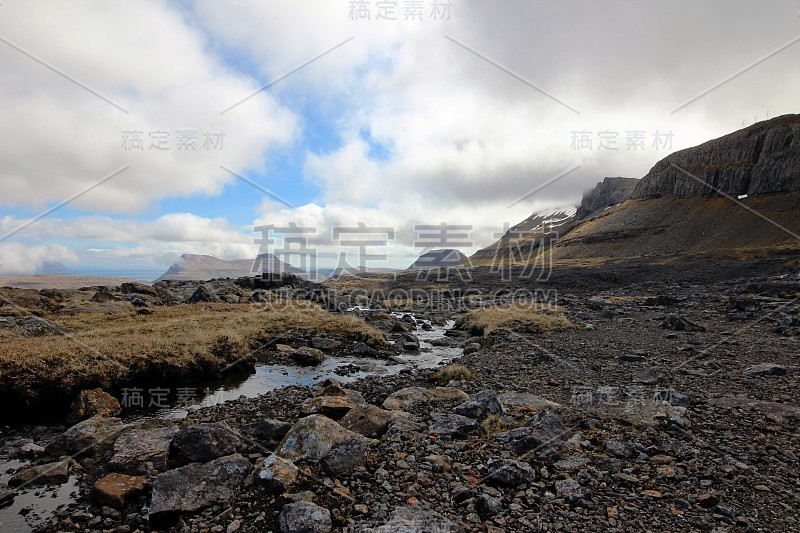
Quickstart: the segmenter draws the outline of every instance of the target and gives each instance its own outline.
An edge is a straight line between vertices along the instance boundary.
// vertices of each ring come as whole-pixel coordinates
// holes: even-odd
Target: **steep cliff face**
[[[677,152],[658,162],[645,177],[640,180],[632,194],[632,198],[651,198],[673,196],[685,198],[718,196],[714,189],[733,195],[800,191],[800,115],[784,115],[746,128],[695,147]],[[677,166],[696,177],[691,177],[674,166]]]
[[[630,199],[639,181],[637,178],[614,177],[606,177],[603,181],[598,183],[593,189],[584,193],[582,201],[576,213],[576,218],[581,219],[599,209],[615,205]]]

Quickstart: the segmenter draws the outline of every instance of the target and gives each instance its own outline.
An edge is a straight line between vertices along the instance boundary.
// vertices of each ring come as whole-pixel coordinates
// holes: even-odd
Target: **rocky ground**
[[[766,531],[799,529],[800,481],[797,387],[800,278],[791,275],[698,285],[646,283],[597,292],[578,289],[557,296],[574,327],[540,334],[523,325],[474,338],[471,332],[454,332],[440,343],[463,345],[465,353],[450,376],[423,371],[363,380],[344,388],[335,382],[280,390],[252,399],[242,399],[194,412],[183,422],[157,420],[127,425],[101,411],[48,442],[44,450],[18,439],[16,453],[34,455],[36,466],[13,473],[11,485],[60,480],[71,474],[80,476],[80,499],[41,526],[41,531],[341,531],[615,531]],[[86,399],[87,412],[94,413],[98,397]],[[0,501],[12,497],[0,489]]]

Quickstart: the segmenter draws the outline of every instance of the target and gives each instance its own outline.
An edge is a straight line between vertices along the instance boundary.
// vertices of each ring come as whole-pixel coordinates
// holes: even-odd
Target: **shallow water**
[[[421,350],[417,353],[405,353],[397,357],[400,362],[380,360],[367,357],[330,357],[319,367],[298,367],[282,365],[258,365],[254,374],[210,385],[206,381],[194,389],[202,393],[188,401],[176,401],[174,395],[160,407],[124,409],[121,417],[127,422],[139,421],[154,418],[183,419],[189,411],[211,406],[244,397],[252,398],[274,390],[289,386],[308,386],[328,378],[335,378],[346,384],[366,377],[378,375],[394,375],[407,368],[420,369],[435,368],[461,356],[461,348],[431,346],[430,341],[444,336],[444,332],[454,325],[450,320],[445,327],[434,326],[431,331],[419,330],[412,332],[419,338]],[[11,506],[0,509],[0,532],[13,531],[30,531],[57,511],[59,507],[72,503],[78,497],[78,479],[74,475],[63,486],[39,487],[17,491],[15,500]],[[24,466],[26,462],[0,457],[0,487],[4,487],[11,476],[6,471]],[[335,372],[339,367],[354,365],[363,369],[341,376]]]

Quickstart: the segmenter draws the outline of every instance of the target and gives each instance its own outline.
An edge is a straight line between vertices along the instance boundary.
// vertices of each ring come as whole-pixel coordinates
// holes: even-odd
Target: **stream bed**
[[[215,383],[203,383],[193,390],[200,391],[199,395],[179,401],[172,397],[164,404],[153,407],[126,407],[123,400],[123,410],[119,417],[127,423],[155,418],[184,419],[189,411],[220,404],[243,397],[252,398],[271,391],[290,386],[309,386],[329,378],[335,378],[343,383],[350,383],[367,377],[396,375],[405,369],[428,369],[447,364],[462,355],[462,348],[435,346],[430,341],[443,337],[446,330],[452,328],[454,321],[449,321],[445,326],[434,326],[429,330],[420,329],[413,332],[420,340],[420,351],[402,353],[388,360],[365,357],[330,357],[318,367],[300,367],[284,365],[258,365],[254,373],[246,376]],[[11,531],[33,531],[36,526],[49,518],[61,507],[73,502],[78,496],[78,478],[74,475],[62,486],[36,486],[15,491],[15,499],[11,504],[0,509],[0,532]],[[0,455],[0,493],[12,475],[8,472],[26,465],[27,461]],[[0,450],[5,449],[9,442],[0,442]],[[50,436],[54,437],[59,433],[53,429]],[[43,445],[48,444],[37,439],[37,444]],[[43,428],[39,427],[36,434],[41,434]]]

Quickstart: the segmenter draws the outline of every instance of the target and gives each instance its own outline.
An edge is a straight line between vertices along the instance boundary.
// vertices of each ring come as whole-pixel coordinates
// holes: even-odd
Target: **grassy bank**
[[[332,314],[308,302],[281,302],[260,307],[242,304],[202,304],[151,308],[151,315],[124,314],[86,313],[44,316],[70,332],[65,336],[19,337],[8,334],[0,334],[0,396],[34,403],[43,396],[71,395],[84,388],[97,386],[111,388],[145,378],[175,378],[217,373],[234,362],[249,356],[274,338],[284,335],[328,334],[367,342],[374,345],[384,342],[382,334],[356,317]]]

